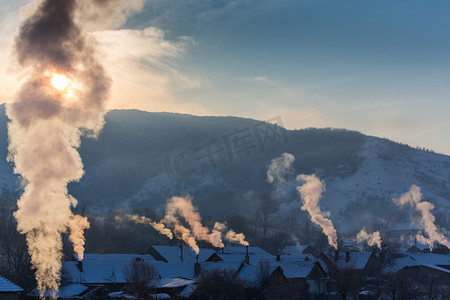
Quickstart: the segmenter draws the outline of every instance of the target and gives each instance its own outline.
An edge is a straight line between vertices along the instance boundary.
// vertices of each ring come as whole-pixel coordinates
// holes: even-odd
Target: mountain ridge
[[[410,212],[400,210],[394,206],[391,200],[409,189],[412,184],[421,186],[425,198],[434,203],[439,221],[448,224],[450,203],[450,156],[416,149],[384,139],[364,135],[355,131],[339,129],[318,129],[286,130],[281,127],[281,118],[275,118],[268,123],[239,117],[204,117],[171,113],[152,113],[135,110],[111,110],[105,117],[106,124],[97,140],[83,138],[80,153],[85,166],[85,175],[79,183],[69,183],[70,192],[85,206],[97,214],[109,214],[122,206],[132,210],[149,206],[158,216],[162,213],[166,200],[173,195],[190,194],[202,214],[219,216],[237,212],[247,215],[254,214],[258,199],[265,195],[271,195],[279,201],[281,215],[284,207],[297,207],[294,211],[304,217],[298,210],[299,198],[295,190],[296,182],[294,177],[288,178],[282,198],[275,194],[275,189],[265,181],[267,167],[271,160],[285,152],[292,153],[296,158],[295,165],[296,173],[317,174],[327,186],[320,203],[324,211],[330,211],[332,220],[343,230],[349,231],[374,222],[383,223],[405,220],[413,217]],[[0,110],[0,188],[11,197],[17,197],[19,186],[10,164],[6,162],[7,149],[6,118],[3,105]],[[397,216],[386,214],[385,209],[402,213]]]

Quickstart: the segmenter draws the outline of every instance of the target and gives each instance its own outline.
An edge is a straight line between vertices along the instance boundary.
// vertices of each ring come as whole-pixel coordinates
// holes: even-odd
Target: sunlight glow
[[[51,82],[54,87],[58,90],[62,91],[66,89],[69,84],[69,80],[66,76],[59,74],[54,74],[51,79]]]

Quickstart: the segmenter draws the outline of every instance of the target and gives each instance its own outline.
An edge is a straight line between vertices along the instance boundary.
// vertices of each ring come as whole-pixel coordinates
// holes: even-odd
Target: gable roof
[[[168,246],[152,246],[145,252],[151,255],[155,255],[155,253],[150,249],[156,250],[156,257],[153,259],[160,260],[158,256],[159,254],[162,257],[164,261],[171,263],[181,262],[181,251],[183,251],[183,262],[190,262],[195,263],[196,259],[196,254],[194,250],[188,247]],[[199,261],[204,261],[212,255],[212,254],[216,252],[212,249],[200,248],[199,255]]]
[[[242,247],[226,247],[222,250],[216,252],[216,255],[220,257],[224,261],[230,261],[241,262],[245,260],[246,252],[246,247],[240,246]],[[275,257],[261,248],[259,247],[248,247],[248,254],[250,259],[250,263],[257,263],[261,261],[274,261]]]
[[[267,267],[269,268],[269,273],[272,274],[277,270],[281,270],[287,279],[298,279],[302,278],[306,279],[309,278],[314,268],[320,268],[321,273],[325,275],[326,279],[326,274],[318,262],[314,261],[293,261],[288,262],[275,262],[267,263]],[[257,281],[261,269],[259,265],[252,265],[242,264],[241,268],[239,269],[237,274],[239,278],[245,280],[249,283],[253,283]]]
[[[323,253],[317,258],[322,261],[323,261],[328,268],[330,264],[337,265],[338,268],[346,268],[350,267],[356,270],[364,270],[371,257],[373,254],[373,252],[348,252],[349,256],[349,262],[346,261],[346,252],[338,252],[338,261],[335,261],[335,256],[331,253],[327,255]]]
[[[7,279],[1,276],[0,277],[0,292],[20,292],[24,290]]]
[[[67,261],[63,262],[63,268],[69,272],[72,278],[72,283],[97,284],[120,283],[125,283],[126,279],[123,271],[125,267],[129,266],[131,260],[120,259],[110,260],[106,259],[109,257],[105,257],[95,260],[89,259],[82,262],[83,266],[83,272],[80,271],[78,267],[78,262],[74,261]],[[160,261],[155,261],[153,258],[145,259],[151,255],[129,255],[129,256],[139,258],[153,266],[161,277],[162,278],[173,278],[177,277],[189,279],[193,279],[194,275],[194,263],[190,262],[176,263],[168,263]]]
[[[441,254],[429,253],[396,253],[394,257],[394,265],[387,268],[386,272],[395,272],[405,267],[417,266],[422,265],[428,266],[432,265],[437,266],[450,266],[450,254],[445,255]]]

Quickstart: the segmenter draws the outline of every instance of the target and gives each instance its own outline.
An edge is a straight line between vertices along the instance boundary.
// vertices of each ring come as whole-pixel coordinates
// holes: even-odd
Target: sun
[[[51,84],[52,82],[53,87],[60,91],[62,91],[66,89],[67,88],[69,84],[69,80],[66,76],[59,74],[54,74],[51,79]]]

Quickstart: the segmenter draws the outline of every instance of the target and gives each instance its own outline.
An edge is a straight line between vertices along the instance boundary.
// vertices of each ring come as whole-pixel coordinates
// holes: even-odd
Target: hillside
[[[393,216],[398,210],[392,203],[391,198],[408,190],[412,183],[420,186],[426,200],[436,203],[438,222],[448,222],[450,203],[450,157],[420,150],[379,138],[366,136],[355,131],[324,129],[287,130],[255,120],[231,117],[199,117],[179,114],[153,113],[131,110],[114,110],[106,115],[106,126],[97,140],[83,139],[80,151],[86,172],[80,183],[70,183],[70,190],[80,201],[80,205],[97,214],[106,214],[120,207],[135,209],[151,208],[156,214],[161,213],[167,198],[173,195],[189,194],[194,197],[194,203],[203,215],[220,216],[235,212],[252,216],[258,197],[271,194],[281,202],[281,217],[285,208],[291,213],[298,208],[294,177],[287,182],[282,195],[274,195],[274,188],[265,181],[267,167],[271,160],[285,152],[291,153],[296,157],[295,166],[297,173],[316,173],[328,185],[321,201],[322,209],[331,211],[331,218],[341,230],[351,231],[372,223],[382,224],[402,220],[408,221],[411,217],[407,211]],[[7,148],[6,119],[3,105],[0,111],[0,187],[4,194],[11,198],[16,197],[19,185],[10,165],[6,161]]]

